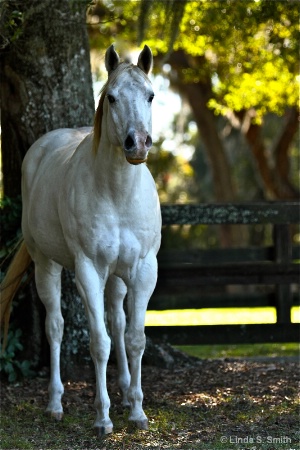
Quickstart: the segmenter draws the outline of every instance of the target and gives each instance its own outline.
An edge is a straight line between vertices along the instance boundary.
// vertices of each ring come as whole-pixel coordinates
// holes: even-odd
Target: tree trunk
[[[229,202],[234,200],[235,194],[231,178],[230,167],[227,159],[222,141],[219,135],[215,117],[212,110],[208,108],[207,103],[212,96],[211,85],[211,79],[203,79],[193,82],[188,82],[180,74],[186,69],[193,70],[194,66],[201,67],[204,61],[200,58],[199,60],[190,62],[187,55],[182,51],[178,51],[171,54],[169,60],[172,67],[176,69],[177,75],[175,79],[171,80],[176,86],[180,92],[187,100],[192,110],[202,140],[204,144],[211,169],[214,186],[216,200],[222,202]]]
[[[192,110],[202,141],[203,141],[212,174],[215,197],[216,201],[227,203],[234,201],[235,197],[230,168],[223,144],[219,136],[216,123],[216,119],[212,111],[208,108],[207,104],[211,93],[209,85],[200,82],[191,84],[181,84],[180,89],[187,99]],[[242,238],[241,230],[237,229],[237,226],[225,225],[220,227],[220,236],[222,247],[229,247],[233,245],[239,245]]]
[[[61,127],[74,127],[92,125],[94,106],[89,56],[89,48],[85,22],[85,8],[82,3],[69,0],[25,0],[18,2],[2,2],[2,20],[6,20],[3,29],[10,30],[9,23],[18,11],[18,38],[7,35],[7,42],[11,41],[2,52],[0,62],[1,76],[0,89],[2,140],[2,161],[4,192],[7,196],[14,197],[20,194],[20,170],[22,161],[26,152],[33,142],[46,132]]]
[[[292,109],[287,112],[278,138],[270,150],[270,154],[273,159],[273,164],[270,164],[267,155],[267,149],[262,134],[262,126],[256,124],[250,123],[249,127],[245,130],[245,136],[249,144],[255,159],[260,177],[267,197],[274,199],[292,199],[299,198],[299,192],[292,184],[289,179],[289,164],[288,151],[295,134],[299,128],[298,113],[296,109]]]
[[[210,97],[210,86],[202,83],[197,83],[193,84],[185,84],[181,85],[181,90],[188,100],[203,141],[211,168],[215,192],[215,200],[222,202],[232,202],[235,198],[235,194],[232,182],[230,166],[227,159],[222,141],[219,136],[216,123],[216,119],[212,111],[207,107],[207,103]]]
[[[94,104],[90,66],[88,40],[85,21],[85,2],[70,0],[17,0],[13,2],[2,2],[2,28],[7,34],[4,39],[5,47],[1,54],[0,64],[1,72],[0,94],[1,104],[2,150],[2,164],[5,196],[14,197],[20,194],[21,176],[21,164],[26,152],[33,142],[46,132],[63,127],[76,127],[92,125],[94,113]],[[84,350],[88,351],[87,332],[74,328],[73,323],[80,323],[87,329],[86,321],[82,320],[84,312],[70,273],[63,280],[63,285],[67,293],[62,299],[63,313],[65,317],[65,326],[64,347],[68,350],[67,357],[63,356],[63,367],[69,367],[73,357],[77,355],[79,346],[84,343]],[[18,306],[15,311],[16,323],[22,324],[25,337],[27,341],[26,347],[31,348],[37,365],[44,364],[42,353],[44,352],[44,331],[39,329],[44,318],[32,288],[25,294],[31,298],[21,301],[18,318]],[[11,23],[15,24],[13,31]]]
[[[287,111],[284,124],[278,139],[275,143],[272,153],[275,155],[275,169],[278,174],[280,178],[280,194],[281,198],[299,198],[300,194],[299,189],[295,188],[292,184],[289,177],[289,162],[288,151],[291,144],[297,131],[299,132],[299,111],[297,111],[295,107]]]
[[[212,110],[208,108],[207,104],[212,95],[211,86],[211,79],[203,79],[193,82],[188,82],[180,75],[184,69],[193,70],[194,66],[200,67],[203,62],[201,58],[196,61],[190,62],[187,55],[182,51],[177,51],[170,55],[169,62],[173,68],[177,69],[177,77],[172,81],[176,86],[180,92],[187,100],[192,110],[202,140],[204,145],[211,170],[214,188],[214,196],[216,201],[228,203],[234,201],[236,196],[232,181],[230,166],[225,151],[224,146],[218,132],[216,120]],[[220,237],[222,246],[226,247],[240,243],[241,234],[236,226],[225,225],[220,228]]]

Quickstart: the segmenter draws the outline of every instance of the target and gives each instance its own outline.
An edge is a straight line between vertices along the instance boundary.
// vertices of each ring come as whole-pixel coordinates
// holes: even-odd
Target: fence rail
[[[234,225],[269,224],[273,225],[273,245],[268,247],[254,248],[199,250],[184,251],[176,250],[163,250],[159,252],[158,283],[148,308],[152,310],[218,307],[245,307],[272,306],[276,308],[277,324],[235,325],[165,326],[147,327],[146,334],[154,339],[165,340],[173,344],[182,345],[228,343],[281,342],[299,342],[299,324],[291,324],[291,306],[299,305],[300,245],[293,245],[290,234],[290,225],[300,223],[300,202],[260,202],[260,203],[200,205],[196,204],[180,205],[162,205],[163,225],[229,224]],[[225,285],[273,285],[273,291],[257,295],[253,293],[237,294],[215,292],[218,286]]]
[[[223,204],[219,203],[213,204],[184,204],[162,205],[162,213],[163,225],[186,224],[194,225],[199,224],[257,224],[286,224],[299,223],[300,217],[299,202],[269,202],[239,203]]]

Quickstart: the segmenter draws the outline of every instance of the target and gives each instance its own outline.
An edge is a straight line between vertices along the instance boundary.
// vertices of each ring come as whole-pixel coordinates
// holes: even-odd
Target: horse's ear
[[[151,50],[146,44],[144,47],[144,48],[140,54],[138,60],[137,66],[146,74],[148,74],[152,66],[153,60],[153,58]]]
[[[116,69],[118,65],[120,60],[119,57],[114,48],[114,45],[111,45],[107,50],[105,56],[105,66],[108,73],[110,76],[110,73]]]

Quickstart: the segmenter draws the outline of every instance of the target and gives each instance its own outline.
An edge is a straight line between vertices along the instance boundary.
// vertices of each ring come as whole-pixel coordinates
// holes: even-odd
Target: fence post
[[[292,246],[290,233],[290,229],[288,224],[274,224],[274,236],[275,258],[275,262],[287,265],[291,263],[292,255]],[[276,284],[276,301],[277,323],[281,323],[284,324],[291,323],[291,317],[292,297],[291,288],[290,284]]]

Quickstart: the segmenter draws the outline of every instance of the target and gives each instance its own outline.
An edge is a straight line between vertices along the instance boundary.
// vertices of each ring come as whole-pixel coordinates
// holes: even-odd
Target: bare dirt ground
[[[111,417],[115,425],[114,433],[102,440],[93,435],[92,425],[94,417],[93,402],[95,385],[93,374],[89,371],[79,370],[80,377],[75,380],[65,380],[64,409],[66,413],[62,422],[55,422],[46,417],[43,413],[47,403],[47,378],[37,378],[13,385],[3,382],[1,386],[1,449],[48,449],[73,450],[166,448],[171,449],[221,449],[250,450],[299,449],[299,362],[294,358],[277,359],[268,358],[251,360],[192,360],[183,362],[171,370],[150,366],[143,366],[144,407],[150,422],[150,431],[137,431],[130,428],[127,421],[128,413],[121,408],[117,382],[117,372],[114,364],[110,364],[108,370],[108,386],[111,399]]]

